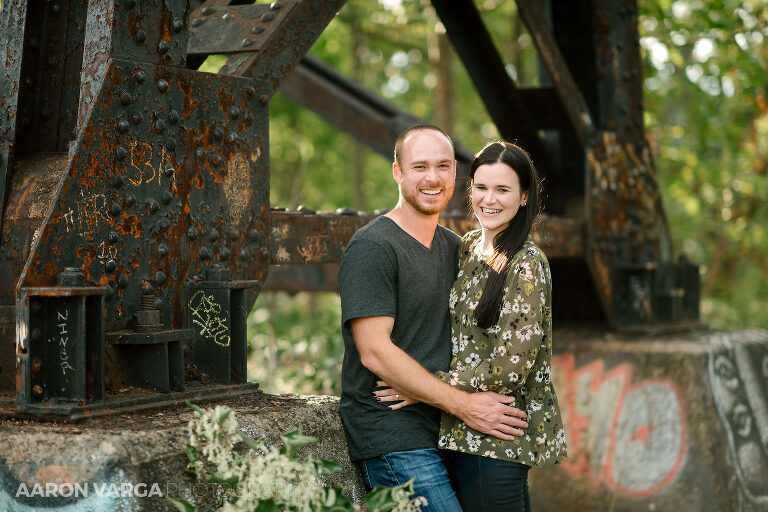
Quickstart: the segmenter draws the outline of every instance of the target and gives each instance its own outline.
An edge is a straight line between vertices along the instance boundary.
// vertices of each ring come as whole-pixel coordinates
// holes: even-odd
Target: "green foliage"
[[[768,327],[768,263],[765,257],[768,252],[768,210],[764,198],[768,196],[766,165],[768,161],[768,110],[765,99],[768,82],[768,51],[764,39],[767,35],[768,4],[761,1],[710,0],[680,1],[658,0],[640,2],[640,31],[644,65],[647,134],[654,150],[666,210],[677,247],[693,260],[703,264],[702,280],[703,286],[702,316],[711,326],[721,328]]]
[[[283,447],[270,449],[263,440],[253,441],[240,432],[232,410],[222,407],[204,410],[189,403],[198,416],[189,423],[189,444],[186,452],[191,464],[200,470],[201,476],[207,475],[207,482],[222,485],[224,499],[218,508],[225,512],[277,511],[303,511],[331,512],[360,511],[360,506],[351,502],[340,487],[323,486],[322,478],[336,473],[340,469],[337,463],[309,457],[301,462],[297,452],[317,439],[303,435],[300,429],[282,434]],[[418,512],[427,501],[420,497],[413,499],[413,480],[402,485],[389,488],[376,488],[364,498],[369,512]],[[195,512],[197,507],[182,499],[166,497],[180,512]],[[246,441],[246,454],[237,453],[236,446],[241,440]]]

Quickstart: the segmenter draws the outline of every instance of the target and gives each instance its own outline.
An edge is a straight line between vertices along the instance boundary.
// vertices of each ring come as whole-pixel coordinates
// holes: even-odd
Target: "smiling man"
[[[424,511],[461,511],[459,503],[451,486],[442,453],[436,448],[441,408],[460,418],[476,430],[507,440],[522,435],[524,413],[508,405],[514,399],[489,392],[471,394],[453,387],[433,376],[434,372],[448,370],[451,354],[448,297],[457,271],[459,236],[438,224],[438,216],[453,194],[456,168],[453,145],[447,133],[432,125],[416,125],[404,131],[396,140],[393,176],[399,187],[399,202],[390,212],[363,227],[351,238],[342,260],[339,275],[345,355],[343,363],[340,411],[346,431],[351,460],[359,464],[366,487],[399,485],[413,478],[415,493],[428,499],[429,504]],[[372,394],[380,379],[421,402],[393,410]]]

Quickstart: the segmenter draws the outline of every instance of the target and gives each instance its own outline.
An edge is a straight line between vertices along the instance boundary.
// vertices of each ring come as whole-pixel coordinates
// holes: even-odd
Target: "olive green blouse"
[[[481,253],[481,231],[468,232],[462,239],[459,256],[460,270],[450,292],[449,303],[452,326],[452,359],[449,372],[438,372],[438,377],[454,386],[469,392],[492,391],[516,397],[514,406],[526,412],[528,425],[523,436],[507,442],[478,432],[456,417],[444,413],[441,420],[439,446],[447,449],[522,463],[536,468],[561,463],[567,455],[564,427],[551,378],[552,335],[551,300],[551,277],[547,257],[530,239],[514,257],[506,281],[498,323],[487,329],[478,328],[473,316],[489,274],[489,267]]]

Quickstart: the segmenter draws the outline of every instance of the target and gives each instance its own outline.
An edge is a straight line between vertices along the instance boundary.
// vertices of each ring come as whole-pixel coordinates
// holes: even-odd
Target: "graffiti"
[[[161,146],[160,153],[160,160],[159,164],[156,168],[152,162],[154,156],[155,150],[152,145],[139,141],[133,141],[130,147],[130,166],[133,170],[133,175],[127,178],[130,183],[137,187],[143,184],[156,183],[161,186],[163,176],[167,176],[171,184],[171,191],[176,191],[175,176],[175,169],[171,163],[167,152],[165,146]]]
[[[58,318],[57,326],[59,331],[58,333],[59,337],[58,343],[59,353],[59,365],[62,371],[62,375],[66,376],[67,371],[75,372],[75,368],[71,366],[67,350],[68,334],[67,324],[68,316],[68,310],[65,309],[63,313],[60,310],[57,314]],[[53,338],[52,343],[56,344],[56,340]]]
[[[569,354],[554,358],[556,388],[559,392],[567,431],[569,459],[562,467],[575,476],[585,477],[630,495],[648,495],[655,494],[672,482],[682,466],[686,450],[686,421],[680,391],[671,381],[657,379],[650,379],[632,383],[633,368],[628,364],[621,364],[607,371],[602,358],[576,369],[574,356]]]
[[[215,302],[213,295],[206,295],[203,290],[198,290],[193,295],[189,302],[189,306],[192,317],[192,322],[200,328],[199,335],[203,337],[211,339],[216,344],[227,347],[230,345],[230,338],[226,315],[222,315],[221,305]]]
[[[735,337],[734,333],[714,335],[710,340],[712,347],[709,357],[708,370],[712,392],[720,422],[725,432],[729,451],[743,499],[755,504],[768,505],[768,421],[768,342],[764,333],[756,331],[746,331]]]

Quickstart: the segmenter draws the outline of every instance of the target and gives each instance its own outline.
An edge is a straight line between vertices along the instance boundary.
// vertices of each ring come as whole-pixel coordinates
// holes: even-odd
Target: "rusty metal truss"
[[[278,89],[379,153],[389,155],[397,133],[417,120],[305,53],[343,4],[344,0],[281,0],[267,4],[209,0],[192,9],[188,0],[3,0],[0,12],[0,37],[6,50],[0,56],[0,281],[0,389],[15,392],[18,411],[75,419],[185,400],[258,392],[258,383],[247,383],[246,317],[269,275],[267,289],[332,290],[335,286],[335,267],[351,235],[376,215],[344,209],[332,212],[274,209],[269,201],[269,100]],[[596,318],[624,329],[655,329],[698,322],[698,268],[685,260],[675,263],[652,160],[645,138],[635,0],[517,1],[518,12],[539,49],[543,87],[519,88],[508,74],[472,0],[433,0],[433,4],[500,134],[524,144],[547,177],[550,203],[533,236],[549,256],[558,284],[559,309],[576,318]],[[440,221],[460,233],[472,228],[461,204],[471,152],[456,144],[460,178],[449,215]],[[218,74],[195,71],[210,54],[225,54],[228,60]]]

